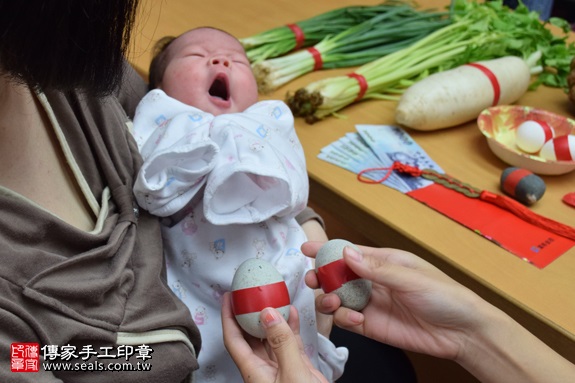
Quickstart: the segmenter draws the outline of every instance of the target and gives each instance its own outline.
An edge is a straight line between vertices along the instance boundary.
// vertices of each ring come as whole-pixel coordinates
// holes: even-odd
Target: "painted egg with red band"
[[[554,138],[555,134],[553,127],[545,121],[541,120],[526,120],[520,124],[516,131],[516,144],[521,150],[527,153],[536,153],[542,148],[545,143]]]
[[[346,264],[343,258],[343,251],[346,245],[359,250],[354,244],[348,241],[340,239],[335,239],[329,241],[321,247],[316,256],[316,273],[321,286],[324,292],[329,293],[333,292],[339,297],[343,306],[358,311],[362,310],[367,304],[371,295],[371,281],[363,279],[356,275]]]
[[[232,282],[232,291],[231,295],[232,303],[232,309],[236,319],[242,329],[252,336],[260,338],[265,338],[265,334],[259,317],[262,310],[267,307],[272,307],[277,309],[287,321],[289,317],[290,303],[289,291],[286,284],[282,276],[273,265],[268,262],[261,259],[252,258],[245,261],[239,266],[234,275]]]
[[[547,160],[558,161],[575,161],[575,135],[564,135],[555,138],[547,142],[541,149],[539,156]]]

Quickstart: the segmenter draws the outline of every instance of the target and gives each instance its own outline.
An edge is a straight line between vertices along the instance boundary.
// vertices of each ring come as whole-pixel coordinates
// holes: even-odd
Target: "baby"
[[[216,28],[202,27],[162,42],[162,49],[153,60],[150,73],[151,90],[140,103],[134,119],[135,137],[145,162],[140,171],[134,189],[139,205],[162,218],[169,285],[187,305],[202,335],[202,347],[199,356],[200,369],[195,376],[196,382],[241,382],[240,373],[224,347],[220,315],[222,294],[230,290],[234,272],[243,261],[250,258],[262,258],[272,263],[285,279],[292,303],[300,312],[300,330],[307,354],[328,379],[335,380],[342,374],[348,353],[346,348],[337,348],[325,337],[318,333],[314,305],[314,292],[305,285],[303,278],[312,263],[298,250],[307,237],[295,218],[307,206],[308,182],[304,153],[295,131],[293,117],[288,107],[281,101],[258,101],[257,85],[243,47],[236,38]]]

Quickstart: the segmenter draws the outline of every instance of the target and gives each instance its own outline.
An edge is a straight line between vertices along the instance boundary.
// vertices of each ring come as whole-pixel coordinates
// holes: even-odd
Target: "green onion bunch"
[[[310,49],[298,51],[288,55],[257,62],[252,65],[260,93],[265,94],[272,92],[281,86],[298,77],[315,70],[348,67],[361,65],[406,47],[434,31],[452,22],[447,18],[448,12],[435,12],[431,10],[420,11],[405,3],[394,3],[382,8],[382,12],[374,17],[334,35],[328,36],[313,46],[313,54]]]
[[[451,69],[466,63],[513,55],[527,59],[537,52],[541,52],[540,64],[543,69],[533,87],[541,83],[551,86],[566,87],[566,76],[571,58],[575,55],[575,46],[566,42],[569,25],[566,21],[558,18],[551,18],[549,22],[561,28],[566,35],[561,37],[555,36],[544,23],[540,22],[538,12],[529,11],[521,2],[514,11],[503,5],[501,0],[494,0],[481,3],[474,1],[454,0],[451,6],[452,23],[437,30],[409,46],[361,66],[354,71],[356,77],[340,76],[323,79],[312,83],[288,95],[286,101],[295,116],[302,117],[310,124],[330,115],[337,115],[338,111],[359,100],[358,95],[362,94],[361,99],[377,99],[398,100],[402,92],[413,83],[435,72]],[[367,84],[367,89],[362,89],[361,83],[357,81],[357,76],[361,76]]]
[[[289,26],[280,26],[257,34],[252,36],[239,39],[246,51],[248,59],[252,62],[258,62],[271,58],[280,56],[292,51],[296,48],[308,47],[317,43],[327,36],[337,34],[349,28],[388,10],[389,4],[393,4],[396,0],[392,0],[380,5],[370,6],[348,6],[329,11],[292,24],[301,31],[303,39],[299,47],[294,32]]]

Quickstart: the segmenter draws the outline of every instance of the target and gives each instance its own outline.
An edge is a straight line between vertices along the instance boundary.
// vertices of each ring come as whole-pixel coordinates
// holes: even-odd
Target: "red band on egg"
[[[294,34],[296,42],[296,47],[295,45],[294,50],[298,50],[299,49],[303,46],[305,39],[304,33],[302,29],[296,24],[288,24],[286,25]]]
[[[360,89],[355,101],[356,102],[362,99],[364,96],[368,88],[368,84],[367,81],[363,75],[355,73],[351,73],[347,75],[349,76],[348,77],[355,79],[358,83]]]
[[[555,139],[553,143],[556,159],[560,161],[573,161],[573,159],[570,151],[569,142],[569,135],[564,135],[566,136],[561,136]]]
[[[323,63],[322,59],[321,54],[316,48],[312,47],[311,47],[306,50],[312,55],[312,56],[314,60],[314,65],[313,70],[315,71],[320,69],[323,67]]]
[[[494,96],[492,105],[494,106],[498,104],[499,103],[500,95],[501,92],[499,83],[496,76],[495,75],[491,70],[484,66],[480,64],[476,63],[468,63],[467,65],[474,67],[482,71],[488,78],[491,83],[494,92]]]
[[[515,190],[518,184],[523,178],[532,174],[530,171],[523,169],[515,169],[507,175],[503,183],[503,189],[506,193],[511,195],[515,195]]]
[[[290,301],[289,292],[284,281],[280,281],[280,282],[232,291],[231,297],[232,301],[232,308],[234,315],[239,315],[257,312],[259,312],[265,308],[268,307],[278,308],[290,305]]]
[[[359,279],[361,278],[348,267],[343,259],[340,259],[322,266],[317,269],[317,277],[324,292],[328,293],[337,289],[346,283],[353,280]]]
[[[539,123],[543,130],[544,134],[544,142],[546,142],[552,139],[553,137],[553,130],[549,124],[547,122],[538,120],[537,122]]]

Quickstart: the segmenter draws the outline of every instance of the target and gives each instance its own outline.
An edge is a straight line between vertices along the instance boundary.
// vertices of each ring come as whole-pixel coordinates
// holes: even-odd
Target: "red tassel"
[[[486,191],[482,191],[480,195],[481,200],[491,203],[511,212],[525,221],[537,226],[545,229],[572,240],[575,240],[575,228],[566,225],[548,218],[538,215],[522,204],[512,199],[505,196],[496,194]]]
[[[367,183],[382,183],[392,174],[394,170],[417,177],[424,175],[433,175],[433,178],[427,178],[438,182],[437,179],[441,179],[444,186],[460,192],[464,190],[470,194],[464,193],[468,196],[488,202],[506,210],[516,215],[525,221],[554,233],[575,241],[575,228],[536,214],[524,205],[513,199],[505,196],[486,191],[481,191],[468,185],[462,183],[450,177],[431,171],[421,170],[415,167],[395,161],[390,167],[382,168],[371,168],[360,171],[357,176],[359,181]],[[377,180],[372,180],[365,177],[363,174],[375,171],[386,171],[383,177]],[[568,203],[566,199],[563,200]]]

